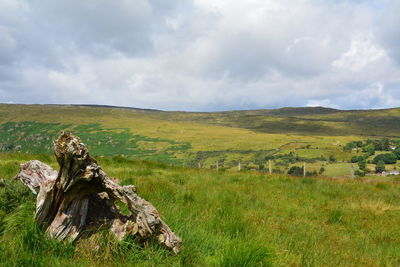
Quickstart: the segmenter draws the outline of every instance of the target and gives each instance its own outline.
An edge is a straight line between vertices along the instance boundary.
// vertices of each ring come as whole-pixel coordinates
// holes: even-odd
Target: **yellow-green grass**
[[[54,160],[47,155],[1,154],[0,159],[0,177],[6,179],[7,188],[0,188],[0,230],[0,252],[1,264],[7,266],[197,266],[400,266],[400,228],[399,223],[400,217],[400,186],[391,182],[367,182],[368,178],[335,180],[323,178],[292,178],[281,175],[270,176],[256,172],[226,172],[176,167],[118,157],[112,158],[107,157],[98,159],[103,168],[110,176],[119,178],[122,184],[135,184],[138,188],[138,193],[156,206],[164,219],[184,241],[181,253],[176,256],[153,243],[141,246],[134,240],[129,239],[118,242],[105,233],[93,236],[74,245],[69,245],[48,240],[33,224],[34,198],[30,191],[10,179],[18,170],[18,164],[29,159],[38,158],[56,166]],[[9,198],[4,198],[6,191]]]
[[[340,161],[349,161],[353,155],[351,154],[353,153],[346,152],[341,149],[341,147],[330,146],[322,143],[318,143],[320,144],[314,148],[308,148],[302,149],[304,148],[296,149],[282,150],[279,152],[275,154],[279,155],[286,154],[289,152],[292,152],[300,157],[305,158],[318,158],[323,157],[327,159],[329,159],[329,157],[333,155],[334,157]]]
[[[350,177],[351,175],[351,163],[329,163],[318,161],[317,161],[313,163],[306,163],[306,171],[309,172],[315,172],[319,173],[319,172],[322,166],[324,169],[324,172],[320,175],[324,177],[335,178]],[[283,170],[286,172],[290,167],[294,166],[303,167],[303,163],[299,162],[298,163],[292,164]],[[356,171],[358,168],[357,164],[353,164]]]
[[[111,108],[68,106],[40,105],[10,105],[0,104],[0,123],[31,121],[46,123],[59,123],[77,125],[96,123],[100,123],[104,128],[129,128],[133,134],[139,134],[153,138],[170,139],[183,142],[190,142],[194,151],[236,150],[244,150],[248,149],[257,150],[265,150],[278,148],[288,143],[297,142],[312,144],[315,146],[329,147],[334,149],[350,141],[361,139],[357,136],[310,136],[286,134],[274,134],[262,133],[240,128],[211,125],[201,121],[197,122],[164,120],[161,112],[157,113],[135,110]]]
[[[319,107],[313,108],[287,108],[271,110],[260,110],[238,111],[211,113],[163,113],[162,116],[169,120],[196,121],[202,121],[213,124],[250,129],[260,132],[275,133],[289,133],[307,135],[328,135],[332,136],[337,135],[388,136],[399,136],[400,109],[372,110],[361,110],[345,111],[329,109]]]
[[[352,165],[351,163],[337,163],[335,164],[326,164],[328,165],[324,166],[325,170],[324,175],[330,177],[350,176],[351,175]],[[357,164],[353,164],[355,169],[357,169]]]
[[[57,105],[12,105],[0,104],[0,125],[5,123],[12,122],[58,123],[67,130],[73,130],[79,126],[86,127],[96,122],[102,131],[122,132],[126,129],[126,135],[130,134],[133,141],[133,136],[139,135],[144,138],[136,142],[137,148],[143,151],[131,154],[138,158],[147,158],[184,166],[196,166],[200,165],[205,168],[215,168],[217,160],[222,168],[236,170],[239,161],[246,167],[252,168],[252,164],[266,166],[268,156],[287,154],[291,152],[302,158],[309,159],[321,157],[329,158],[332,154],[339,163],[349,162],[352,156],[362,154],[343,152],[343,146],[350,141],[367,139],[369,131],[365,131],[363,136],[351,135],[355,132],[349,130],[358,119],[374,119],[387,116],[395,118],[400,115],[399,109],[376,111],[362,111],[340,112],[328,110],[326,114],[318,114],[322,111],[317,108],[317,114],[307,114],[312,110],[294,109],[289,111],[297,114],[288,113],[291,117],[287,117],[287,110],[268,111],[243,111],[212,113],[167,112],[130,109],[79,106]],[[341,164],[328,168],[326,175],[340,176],[349,173],[348,166]],[[266,121],[277,123],[275,129],[267,128],[260,130],[252,125]],[[342,133],[341,137],[333,135],[331,131],[314,131],[313,127],[306,125],[307,120],[318,129],[318,125],[334,129],[333,133]],[[290,123],[303,125],[301,134],[293,133],[293,128]],[[131,148],[124,152],[114,147],[110,154],[129,154]],[[179,148],[170,153],[171,149],[187,144],[187,149]],[[97,155],[102,155],[104,148],[95,150]],[[318,170],[324,164],[320,161],[320,166],[312,166],[313,170]],[[51,149],[48,145],[47,152],[51,153]],[[41,133],[39,127],[36,132]],[[45,141],[50,144],[51,140]],[[15,135],[22,133],[11,133]]]
[[[326,151],[319,149],[299,149],[295,151],[300,157],[314,158],[317,157],[324,157],[328,158],[330,155],[330,151]]]

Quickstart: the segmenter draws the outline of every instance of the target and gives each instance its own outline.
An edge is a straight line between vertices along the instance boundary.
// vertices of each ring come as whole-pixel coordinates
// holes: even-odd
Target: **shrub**
[[[397,148],[393,151],[393,155],[394,153],[399,161],[400,159],[400,147]]]
[[[355,163],[359,161],[359,157],[357,156],[353,156],[350,161],[352,162],[350,163]]]
[[[373,160],[373,163],[376,164],[380,161],[382,161],[386,164],[395,164],[397,161],[397,156],[395,154],[391,153],[384,153],[386,154],[381,154],[376,156]]]
[[[365,172],[361,170],[356,170],[355,173],[355,175],[361,177],[365,176]]]
[[[363,161],[359,161],[358,164],[360,170],[365,170],[366,168],[366,164],[367,164],[365,160],[361,160]]]
[[[383,161],[379,161],[376,163],[375,172],[377,173],[381,173],[385,171],[386,170],[385,165]]]
[[[318,174],[316,170],[312,170],[314,171],[308,171],[306,172],[306,176],[317,176]]]
[[[304,172],[304,171],[303,167],[296,166],[292,166],[288,171],[289,176],[290,175],[297,176],[302,176]]]

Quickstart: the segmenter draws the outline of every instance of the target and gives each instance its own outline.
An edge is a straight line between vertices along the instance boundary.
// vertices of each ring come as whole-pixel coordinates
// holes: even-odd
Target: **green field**
[[[7,187],[0,189],[0,257],[2,266],[289,266],[400,266],[400,197],[399,178],[389,178],[379,181],[361,179],[291,178],[284,175],[267,175],[260,172],[248,171],[234,172],[176,167],[165,164],[131,159],[119,156],[97,158],[108,175],[119,178],[122,184],[135,184],[138,188],[138,193],[156,206],[164,219],[184,241],[182,252],[177,256],[153,243],[143,245],[129,238],[119,243],[105,232],[80,241],[75,245],[60,243],[46,238],[33,223],[35,196],[18,181],[11,181],[11,177],[18,173],[19,164],[30,159],[39,159],[57,168],[53,156],[21,153],[0,154],[0,176],[6,180]]]
[[[290,167],[305,161],[312,163],[311,169],[318,170],[327,163],[323,160],[333,155],[339,163],[348,162],[354,154],[343,151],[344,145],[350,141],[387,136],[398,140],[400,133],[400,109],[357,111],[344,111],[322,108],[289,108],[270,110],[236,111],[207,113],[185,112],[171,112],[111,107],[58,105],[22,105],[0,104],[0,152],[52,153],[52,141],[61,130],[66,130],[80,136],[87,144],[93,155],[100,156],[126,155],[132,158],[156,161],[176,166],[216,168],[217,161],[220,169],[237,170],[240,161],[242,169],[266,170],[268,159],[273,158],[274,172],[287,172]],[[349,176],[349,169],[336,166],[334,176]],[[284,155],[289,154],[298,159],[294,162],[284,159]]]
[[[6,187],[0,188],[0,258],[4,266],[207,266],[400,266],[400,226],[399,177],[389,176],[385,177],[369,176],[349,179],[353,168],[358,171],[358,163],[350,163],[352,157],[365,155],[361,148],[344,150],[349,142],[389,137],[394,145],[400,138],[400,109],[361,111],[343,111],[321,108],[287,108],[283,109],[205,113],[171,112],[110,107],[55,105],[0,105],[0,179],[5,179]],[[154,243],[142,244],[136,240],[129,239],[119,242],[104,231],[72,245],[47,239],[34,223],[35,196],[19,182],[10,180],[18,171],[20,163],[36,158],[57,168],[52,155],[52,142],[63,129],[79,136],[109,175],[118,178],[122,184],[135,184],[138,188],[138,193],[156,206],[165,220],[184,241],[182,252],[176,256]],[[286,173],[293,166],[303,166],[305,161],[307,172],[317,174],[323,166],[324,172],[312,178],[289,177]],[[376,165],[370,163],[376,155],[391,152],[377,150],[375,155],[366,158],[366,167],[373,171]],[[400,169],[399,160],[396,164],[386,165],[387,170]],[[268,175],[269,160],[274,174]]]

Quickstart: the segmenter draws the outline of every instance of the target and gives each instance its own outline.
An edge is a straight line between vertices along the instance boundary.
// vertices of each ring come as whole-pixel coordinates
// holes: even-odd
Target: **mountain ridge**
[[[117,126],[122,118],[139,118],[143,123],[158,125],[168,122],[173,124],[178,123],[202,125],[211,126],[209,125],[244,129],[256,132],[274,134],[290,134],[310,136],[347,136],[351,135],[366,136],[381,136],[400,137],[400,108],[373,110],[339,110],[322,107],[291,107],[276,109],[226,111],[222,112],[195,112],[167,111],[113,106],[93,105],[75,105],[41,104],[32,105],[26,104],[0,104],[0,122],[15,121],[21,121],[29,118],[47,123],[60,121],[60,117],[65,118],[67,122],[71,120],[79,124],[79,117],[85,117],[88,123],[96,122],[100,118],[106,116],[116,116],[121,119],[116,120]]]
[[[136,107],[124,106],[100,104],[34,104],[12,103],[0,103],[0,105],[29,106],[42,106],[79,107],[107,108],[122,109],[144,111],[165,112],[169,112],[173,113],[177,112],[182,113],[224,113],[247,112],[267,112],[271,114],[275,114],[288,113],[293,114],[297,111],[306,111],[311,114],[319,114],[317,113],[326,114],[332,113],[353,112],[365,112],[384,111],[395,110],[400,109],[400,107],[385,108],[369,109],[339,109],[321,106],[317,106],[291,107],[267,108],[263,109],[239,109],[216,111],[196,111],[174,110],[166,110],[150,108],[140,108]],[[319,111],[321,112],[314,112]]]

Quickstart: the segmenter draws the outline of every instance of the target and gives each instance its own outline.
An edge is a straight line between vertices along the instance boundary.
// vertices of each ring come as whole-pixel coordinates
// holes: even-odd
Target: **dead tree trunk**
[[[49,236],[62,240],[74,241],[86,234],[99,227],[108,227],[120,240],[128,235],[138,235],[144,239],[158,238],[159,242],[172,249],[175,253],[179,252],[181,241],[161,219],[159,214],[152,204],[137,195],[135,185],[121,186],[108,177],[94,159],[90,157],[86,147],[79,138],[68,133],[62,133],[58,140],[54,142],[55,155],[60,167],[59,173],[49,166],[37,160],[33,160],[21,165],[20,173],[13,179],[18,179],[32,190],[37,196],[35,220],[37,224],[43,226]],[[124,215],[117,204],[120,200],[130,211],[130,215]]]

